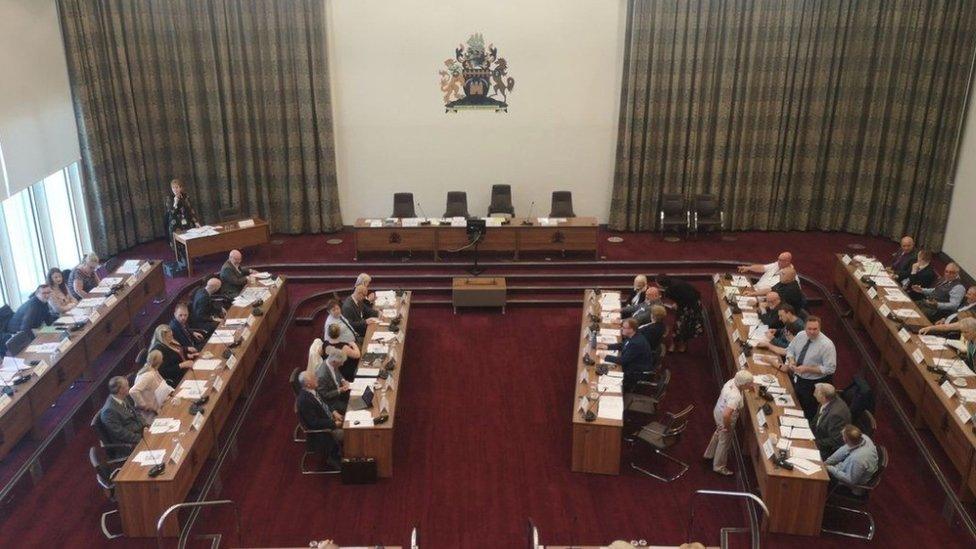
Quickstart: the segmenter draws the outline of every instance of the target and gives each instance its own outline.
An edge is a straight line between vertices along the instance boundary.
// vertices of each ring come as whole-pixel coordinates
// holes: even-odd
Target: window
[[[34,217],[32,200],[29,189],[20,192],[3,202],[3,211],[6,229],[6,237],[13,262],[14,281],[13,292],[17,301],[21,302],[28,297],[43,280],[44,270],[37,228]]]
[[[72,268],[80,262],[81,254],[75,223],[74,210],[65,170],[61,170],[47,177],[42,183],[47,217],[50,223],[53,254],[48,263],[52,266],[57,266],[63,269]]]

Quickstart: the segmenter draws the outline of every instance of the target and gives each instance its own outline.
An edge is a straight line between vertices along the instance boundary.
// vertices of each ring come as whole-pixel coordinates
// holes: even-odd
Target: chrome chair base
[[[872,540],[875,532],[875,523],[872,515],[866,511],[849,507],[834,505],[826,505],[825,508],[836,510],[855,515],[865,517],[867,521],[867,533],[863,534],[856,532],[850,532],[838,530],[834,530],[822,527],[821,531],[824,533],[829,533],[868,541]]]

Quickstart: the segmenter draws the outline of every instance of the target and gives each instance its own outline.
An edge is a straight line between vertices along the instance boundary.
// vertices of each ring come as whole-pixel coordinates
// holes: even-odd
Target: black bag
[[[851,415],[852,423],[859,424],[859,421],[865,410],[871,411],[873,414],[875,409],[875,397],[873,390],[864,378],[862,374],[856,374],[849,385],[842,391],[841,396],[848,405]]]
[[[367,457],[353,457],[351,458],[343,458],[341,464],[341,479],[343,484],[372,484],[376,482],[377,478],[377,466],[375,458]]]

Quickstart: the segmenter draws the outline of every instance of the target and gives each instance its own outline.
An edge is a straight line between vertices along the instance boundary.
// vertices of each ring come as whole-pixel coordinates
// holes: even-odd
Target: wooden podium
[[[459,307],[499,307],[505,312],[507,290],[505,279],[500,277],[496,278],[487,277],[483,278],[475,277],[454,277],[453,282],[452,303],[456,314]]]

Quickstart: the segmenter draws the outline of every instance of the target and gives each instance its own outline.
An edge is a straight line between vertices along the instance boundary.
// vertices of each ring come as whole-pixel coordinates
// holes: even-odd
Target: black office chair
[[[392,217],[397,218],[416,218],[415,205],[413,194],[408,192],[394,193],[394,201]]]
[[[638,381],[634,392],[624,393],[625,413],[635,413],[645,415],[654,415],[657,411],[658,407],[666,394],[671,378],[671,371],[665,368],[662,373],[652,380],[646,380]]]
[[[444,216],[445,218],[458,217],[470,218],[467,205],[466,192],[454,191],[447,192],[446,210]]]
[[[683,195],[679,193],[667,193],[662,195],[661,204],[659,212],[659,229],[662,233],[666,233],[669,228],[683,228],[686,234],[689,229],[691,223],[690,214],[685,205],[685,200]]]
[[[679,472],[669,477],[662,476],[651,472],[647,469],[631,461],[631,467],[643,474],[664,482],[671,482],[682,476],[690,467],[685,463],[664,452],[678,443],[689,422],[689,417],[694,408],[694,404],[689,404],[686,408],[677,413],[669,412],[663,422],[653,421],[647,424],[632,436],[627,438],[629,442],[634,443],[641,441],[647,444],[654,453],[679,465]]]
[[[104,424],[102,423],[99,410],[94,415],[90,423],[90,425],[96,434],[100,444],[111,460],[120,459],[126,459],[134,448],[134,445],[125,443],[118,443],[114,441]]]
[[[569,191],[555,191],[552,193],[550,217],[555,218],[567,218],[576,217],[573,209],[572,198],[572,193]]]
[[[700,194],[695,197],[694,202],[694,208],[692,220],[693,230],[696,233],[702,230],[708,230],[718,228],[720,231],[724,229],[724,211],[722,210],[717,196],[712,194]]]
[[[232,206],[234,207],[223,208],[218,210],[218,218],[220,223],[239,220],[242,216],[242,211],[240,206]]]
[[[294,406],[294,409],[297,415],[297,398],[302,388],[300,383],[298,377],[302,370],[299,368],[294,368],[289,377],[288,381],[296,399]],[[297,422],[293,432],[293,442],[306,442],[307,436],[304,431],[303,427],[300,422]]]
[[[7,356],[14,356],[21,353],[31,342],[34,338],[34,334],[32,330],[23,330],[12,335],[5,343]]]
[[[862,432],[873,438],[877,429],[877,422],[875,417],[872,412],[868,410],[864,410],[859,417],[854,423]]]
[[[7,305],[3,305],[0,309],[0,357],[5,356],[6,354],[6,342],[15,334],[7,333],[6,330],[7,325],[15,312]]]
[[[512,204],[512,199],[511,186],[506,184],[492,185],[490,205],[488,211],[488,216],[499,214],[514,217],[514,208]]]
[[[114,503],[116,501],[114,492],[115,486],[114,480],[127,458],[108,459],[103,449],[99,447],[90,447],[89,456],[90,463],[95,471],[96,481],[109,501]],[[118,508],[102,513],[100,521],[101,529],[107,539],[115,539],[125,535],[122,533],[112,533],[107,526],[108,517],[119,513]]]
[[[101,268],[103,272],[102,276],[108,276],[115,272],[122,263],[122,259],[117,256],[115,256],[104,262]]]
[[[324,437],[331,437],[331,430],[325,429],[314,430],[307,427],[303,422],[300,414],[297,414],[299,424],[303,433],[306,435],[305,448],[300,462],[301,474],[306,475],[329,474],[339,474],[342,470],[329,468],[323,469],[310,469],[306,462],[310,456],[319,455],[324,455],[324,451],[328,442]]]
[[[872,540],[876,529],[875,523],[872,515],[865,509],[871,492],[879,485],[884,472],[887,468],[889,463],[889,454],[884,446],[878,445],[878,468],[874,475],[866,483],[859,485],[847,485],[837,481],[828,496],[825,508],[843,513],[847,513],[867,518],[867,532],[863,533],[827,528],[828,513],[824,513],[822,532],[835,534],[865,540]],[[861,492],[855,494],[854,489]]]

